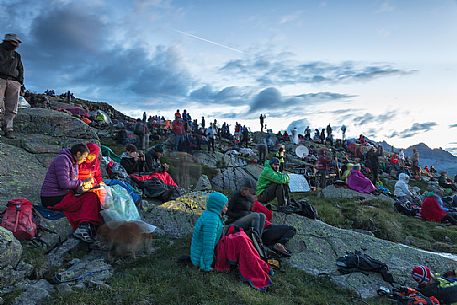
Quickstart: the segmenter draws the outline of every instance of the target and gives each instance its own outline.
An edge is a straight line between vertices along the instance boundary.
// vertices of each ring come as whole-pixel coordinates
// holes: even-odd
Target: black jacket
[[[225,223],[230,224],[239,219],[253,212],[251,210],[253,202],[248,198],[243,196],[242,196],[240,192],[235,192],[231,197],[228,203],[228,207],[226,215],[229,217]]]
[[[142,172],[146,171],[145,170],[145,163],[144,161],[136,160],[132,157],[128,157],[124,156],[121,159],[120,164],[122,165],[129,175],[132,174]]]
[[[23,71],[23,66],[20,54],[13,50],[9,48],[9,43],[4,42],[0,44],[0,78],[4,79],[15,80],[22,84],[24,80]]]

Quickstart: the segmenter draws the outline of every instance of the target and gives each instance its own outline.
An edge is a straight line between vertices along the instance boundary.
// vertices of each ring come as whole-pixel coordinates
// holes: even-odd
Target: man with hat
[[[274,156],[270,161],[265,161],[264,168],[259,177],[257,183],[256,190],[256,194],[259,202],[265,204],[271,201],[276,198],[279,206],[286,206],[289,202],[289,185],[290,177],[286,174],[279,171],[280,164],[280,160]]]
[[[15,34],[6,34],[0,46],[0,113],[3,117],[1,124],[1,128],[7,138],[14,139],[13,130],[13,121],[17,113],[19,96],[21,88],[24,79],[23,74],[23,67],[20,54],[15,51],[21,42],[20,38]]]
[[[443,274],[432,273],[429,267],[423,265],[419,265],[413,267],[411,274],[413,279],[418,283],[418,290],[424,295],[429,297],[433,296],[437,298],[441,304],[457,304],[457,276],[455,270],[450,270]]]

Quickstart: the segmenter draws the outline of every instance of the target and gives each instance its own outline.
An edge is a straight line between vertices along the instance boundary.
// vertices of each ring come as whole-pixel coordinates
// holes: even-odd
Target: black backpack
[[[416,216],[420,211],[420,207],[417,205],[413,204],[409,201],[404,201],[396,200],[394,203],[394,208],[400,213],[404,215],[411,216]]]
[[[388,266],[380,261],[373,258],[366,254],[356,250],[353,254],[348,252],[345,256],[337,258],[336,263],[337,269],[340,273],[345,274],[356,272],[365,273],[367,276],[369,272],[381,273],[383,280],[393,285],[394,281],[393,276],[388,271]]]
[[[291,199],[288,205],[284,208],[279,210],[287,214],[294,213],[314,220],[318,219],[318,213],[316,209],[305,199],[302,199],[298,201],[295,201],[295,199]]]

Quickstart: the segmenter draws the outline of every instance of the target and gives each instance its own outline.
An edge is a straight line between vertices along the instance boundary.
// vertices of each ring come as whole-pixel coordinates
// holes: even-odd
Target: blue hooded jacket
[[[206,209],[197,221],[193,232],[190,253],[192,264],[204,271],[211,271],[214,258],[214,250],[221,236],[223,228],[223,222],[221,218],[221,212],[228,201],[228,197],[221,193],[216,192],[209,194],[206,205]]]

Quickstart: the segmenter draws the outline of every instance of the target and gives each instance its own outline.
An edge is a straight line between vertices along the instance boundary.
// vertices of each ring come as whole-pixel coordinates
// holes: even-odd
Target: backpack
[[[120,163],[112,161],[111,160],[108,164],[106,169],[107,171],[108,176],[112,179],[121,179],[129,177],[127,172],[122,166]]]
[[[318,213],[316,209],[305,199],[302,199],[297,202],[292,198],[287,206],[279,208],[278,209],[278,210],[287,214],[295,213],[296,214],[307,217],[307,218],[315,220],[318,219]]]
[[[434,296],[428,297],[422,294],[418,291],[414,289],[406,287],[400,287],[396,288],[391,292],[385,289],[378,289],[378,295],[387,296],[389,299],[396,300],[398,305],[440,305],[440,303]]]
[[[391,284],[395,283],[393,277],[388,271],[388,266],[384,263],[378,260],[374,259],[368,255],[359,251],[355,251],[354,253],[347,253],[345,256],[337,258],[336,263],[337,269],[340,273],[345,274],[356,272],[360,272],[368,275],[369,272],[381,273],[383,280]]]
[[[33,219],[33,205],[30,201],[25,198],[19,198],[8,201],[6,210],[5,210],[2,221],[0,225],[13,233],[15,237],[19,240],[29,240],[33,238],[37,235],[37,226]]]
[[[409,201],[404,201],[396,200],[394,203],[394,208],[400,213],[404,215],[411,216],[416,216],[420,211],[420,207],[414,204],[413,204]]]

